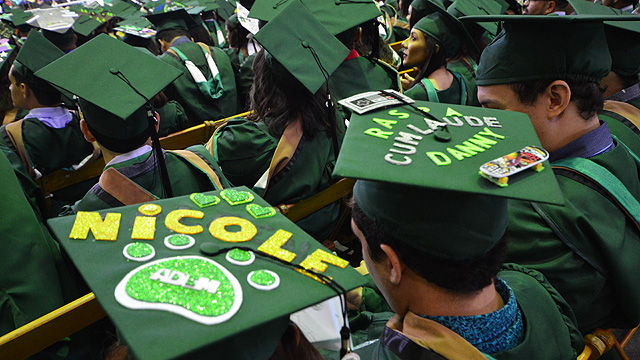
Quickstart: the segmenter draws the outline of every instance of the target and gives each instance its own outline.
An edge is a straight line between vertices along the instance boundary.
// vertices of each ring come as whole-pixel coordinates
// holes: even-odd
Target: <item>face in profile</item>
[[[426,36],[422,31],[416,29],[412,29],[410,35],[402,44],[403,48],[405,49],[403,55],[403,64],[406,68],[419,67],[429,58],[429,50],[427,49]]]
[[[552,12],[553,7],[550,3],[553,1],[537,0],[528,0],[524,2],[524,6],[523,13],[526,15],[546,15]]]

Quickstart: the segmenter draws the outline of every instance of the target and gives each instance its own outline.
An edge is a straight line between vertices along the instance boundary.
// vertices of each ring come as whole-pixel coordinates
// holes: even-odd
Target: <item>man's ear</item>
[[[404,271],[406,266],[401,260],[395,250],[386,244],[381,244],[380,246],[387,256],[389,263],[389,282],[394,285],[398,285],[400,283]]]
[[[560,115],[568,106],[571,100],[571,90],[568,84],[564,81],[560,80],[556,80],[549,84],[545,92],[549,99],[547,111],[548,113],[548,118],[551,119],[556,117]]]
[[[88,142],[92,142],[96,141],[95,137],[92,134],[88,128],[88,127],[85,120],[81,118],[80,123],[80,128],[85,138]]]
[[[550,1],[547,1],[546,3],[546,7],[543,11],[543,14],[546,15],[550,14],[556,11],[557,7],[557,2],[554,0]]]

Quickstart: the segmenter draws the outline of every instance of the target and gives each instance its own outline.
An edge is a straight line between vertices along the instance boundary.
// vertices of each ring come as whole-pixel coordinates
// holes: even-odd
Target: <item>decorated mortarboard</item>
[[[103,24],[99,21],[87,15],[82,14],[77,19],[73,26],[74,31],[83,36],[87,37],[95,30]]]
[[[67,32],[73,25],[78,14],[68,10],[59,8],[49,8],[45,9],[40,9],[28,10],[34,15],[26,22],[32,26],[40,28],[44,30],[62,34]]]
[[[139,10],[135,6],[130,3],[123,1],[114,2],[109,9],[110,12],[116,16],[122,19],[126,19],[134,17],[139,17],[141,14]]]
[[[567,15],[563,16],[513,15],[500,15],[498,16],[471,16],[460,18],[464,21],[487,22],[503,21],[503,30],[482,53],[476,76],[476,83],[480,86],[515,83],[532,80],[560,79],[600,83],[601,79],[607,75],[611,68],[611,58],[609,54],[603,24],[603,20],[620,20],[615,16]],[[530,41],[532,32],[545,41]]]
[[[339,0],[332,1],[302,0],[302,4],[306,7],[309,11],[331,34],[336,35],[377,17],[382,15],[381,11],[374,1],[367,1]],[[262,21],[271,21],[274,17],[291,3],[301,2],[301,0],[257,0],[251,9],[249,16]]]
[[[144,112],[144,104],[182,74],[181,71],[157,59],[152,58],[124,43],[105,34],[101,34],[69,54],[38,71],[35,75],[58,87],[77,95],[86,120],[92,130],[113,139],[128,139],[146,130],[148,126],[145,116],[138,116],[139,112]]]
[[[189,29],[194,27],[195,23],[193,19],[184,8],[183,8],[171,11],[150,14],[145,17],[155,26],[157,32],[174,29],[180,29],[188,31]]]
[[[503,236],[506,226],[506,198],[558,204],[563,204],[563,198],[548,160],[548,154],[542,147],[528,116],[524,113],[455,105],[417,101],[412,105],[405,105],[352,115],[334,171],[334,176],[359,179],[354,189],[354,198],[367,216],[388,235],[416,249],[435,256],[451,259],[469,259],[486,253]],[[358,102],[358,95],[341,101]],[[486,172],[493,175],[490,181]]]
[[[637,76],[640,71],[640,21],[611,21],[605,23],[605,33],[609,50],[612,60],[612,70],[623,76]],[[614,15],[622,17],[626,16],[633,20],[636,16],[611,7],[584,1],[577,1],[571,0],[569,2],[578,15],[590,14],[591,15]]]
[[[145,17],[141,17],[136,19],[134,18],[128,19],[121,22],[118,25],[114,30],[123,32],[123,33],[143,38],[150,38],[156,35],[156,30],[152,29],[153,25]]]
[[[335,296],[337,292],[363,285],[362,276],[348,266],[348,262],[333,254],[264,201],[245,187],[241,187],[92,212],[81,212],[76,215],[49,220],[49,226],[76,266],[137,360],[158,360],[180,358],[252,359],[259,360],[270,357],[282,335],[289,314]]]
[[[209,12],[215,10],[219,8],[219,3],[215,0],[195,0],[191,2],[187,2],[186,4],[193,7],[203,7],[202,13],[203,12]]]
[[[316,19],[301,2],[294,0],[264,26],[260,30],[254,37],[264,48],[268,52],[268,56],[275,58],[277,63],[272,62],[275,72],[281,65],[312,93],[316,93],[348,55],[350,51]]]
[[[508,4],[504,2],[498,2],[494,0],[457,0],[446,10],[457,18],[465,16],[484,15],[499,15],[504,14],[508,7]],[[480,26],[486,30],[490,35],[495,36],[498,32],[498,22],[483,22],[478,24]]]

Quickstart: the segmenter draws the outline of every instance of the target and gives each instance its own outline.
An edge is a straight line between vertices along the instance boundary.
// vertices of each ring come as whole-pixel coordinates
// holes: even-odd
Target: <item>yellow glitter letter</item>
[[[213,237],[228,242],[245,242],[251,240],[256,235],[257,231],[256,227],[249,221],[245,219],[237,217],[223,217],[215,220],[210,224],[209,230]],[[226,227],[231,225],[235,225],[240,226],[240,231],[236,232],[230,232],[226,230]]]
[[[180,223],[180,219],[184,217],[194,218],[198,219],[202,219],[204,215],[202,211],[181,209],[182,210],[175,210],[171,212],[166,216],[165,221],[165,226],[169,229],[182,234],[196,234],[202,232],[203,228],[199,225],[191,226],[187,226]]]
[[[88,235],[89,230],[91,230],[96,240],[104,240],[115,241],[117,238],[121,215],[120,213],[107,213],[104,222],[98,212],[86,212],[80,211],[77,215],[69,237],[71,239],[86,239]]]
[[[296,257],[296,254],[281,248],[281,246],[287,242],[292,235],[292,233],[285,231],[280,229],[266,241],[258,247],[258,251],[262,251],[285,261],[290,262]]]
[[[131,239],[137,239],[152,240],[154,239],[155,231],[156,217],[136,216],[131,237]]]
[[[306,269],[313,270],[320,272],[324,272],[328,267],[326,263],[337,266],[341,268],[345,268],[348,264],[348,261],[320,249],[317,249],[303,261],[300,265]]]

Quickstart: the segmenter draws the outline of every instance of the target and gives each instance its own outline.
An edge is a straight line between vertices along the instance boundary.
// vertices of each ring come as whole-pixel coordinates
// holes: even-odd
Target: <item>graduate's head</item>
[[[592,123],[597,122],[596,116],[602,109],[603,104],[602,91],[599,85],[611,68],[611,61],[603,28],[602,21],[582,18],[578,16],[505,16],[504,31],[483,51],[477,71],[478,99],[484,107],[524,112],[529,115],[543,144],[548,151],[553,151],[578,137],[583,130],[585,122]],[[547,40],[542,42],[527,41],[533,31]],[[563,37],[553,36],[561,32]]]
[[[193,19],[185,9],[180,9],[174,11],[150,14],[145,17],[156,27],[156,39],[160,44],[163,52],[170,47],[172,41],[179,37],[186,37],[191,39],[190,28],[195,27],[195,22]]]
[[[80,48],[39,71],[37,76],[78,96],[84,119],[84,123],[95,139],[108,150],[118,153],[128,152],[138,147],[148,140],[151,130],[150,126],[154,126],[153,115],[148,101],[179,76],[182,72],[148,54],[104,34],[101,34],[85,44]],[[96,87],[96,82],[102,86]]]
[[[425,113],[408,106],[379,110],[352,116],[333,175],[357,179],[353,191],[352,228],[361,241],[365,262],[372,277],[395,311],[402,315],[407,309],[407,296],[412,286],[435,289],[456,296],[472,296],[491,284],[504,258],[508,198],[530,200],[534,197],[543,202],[561,202],[561,194],[551,169],[509,174],[517,168],[543,160],[549,154],[538,148],[529,148],[526,152],[516,153],[531,144],[540,144],[526,115],[505,111],[423,102],[415,102],[415,106]],[[502,167],[489,165],[494,159],[503,159]],[[509,165],[517,167],[506,172]]]
[[[60,104],[61,100],[61,93],[48,83],[34,76],[35,72],[64,55],[64,53],[37,31],[32,31],[19,52],[9,72],[10,88],[12,100],[17,108],[28,109],[35,106],[34,100],[41,106],[54,106]],[[31,101],[26,100],[31,97]]]

